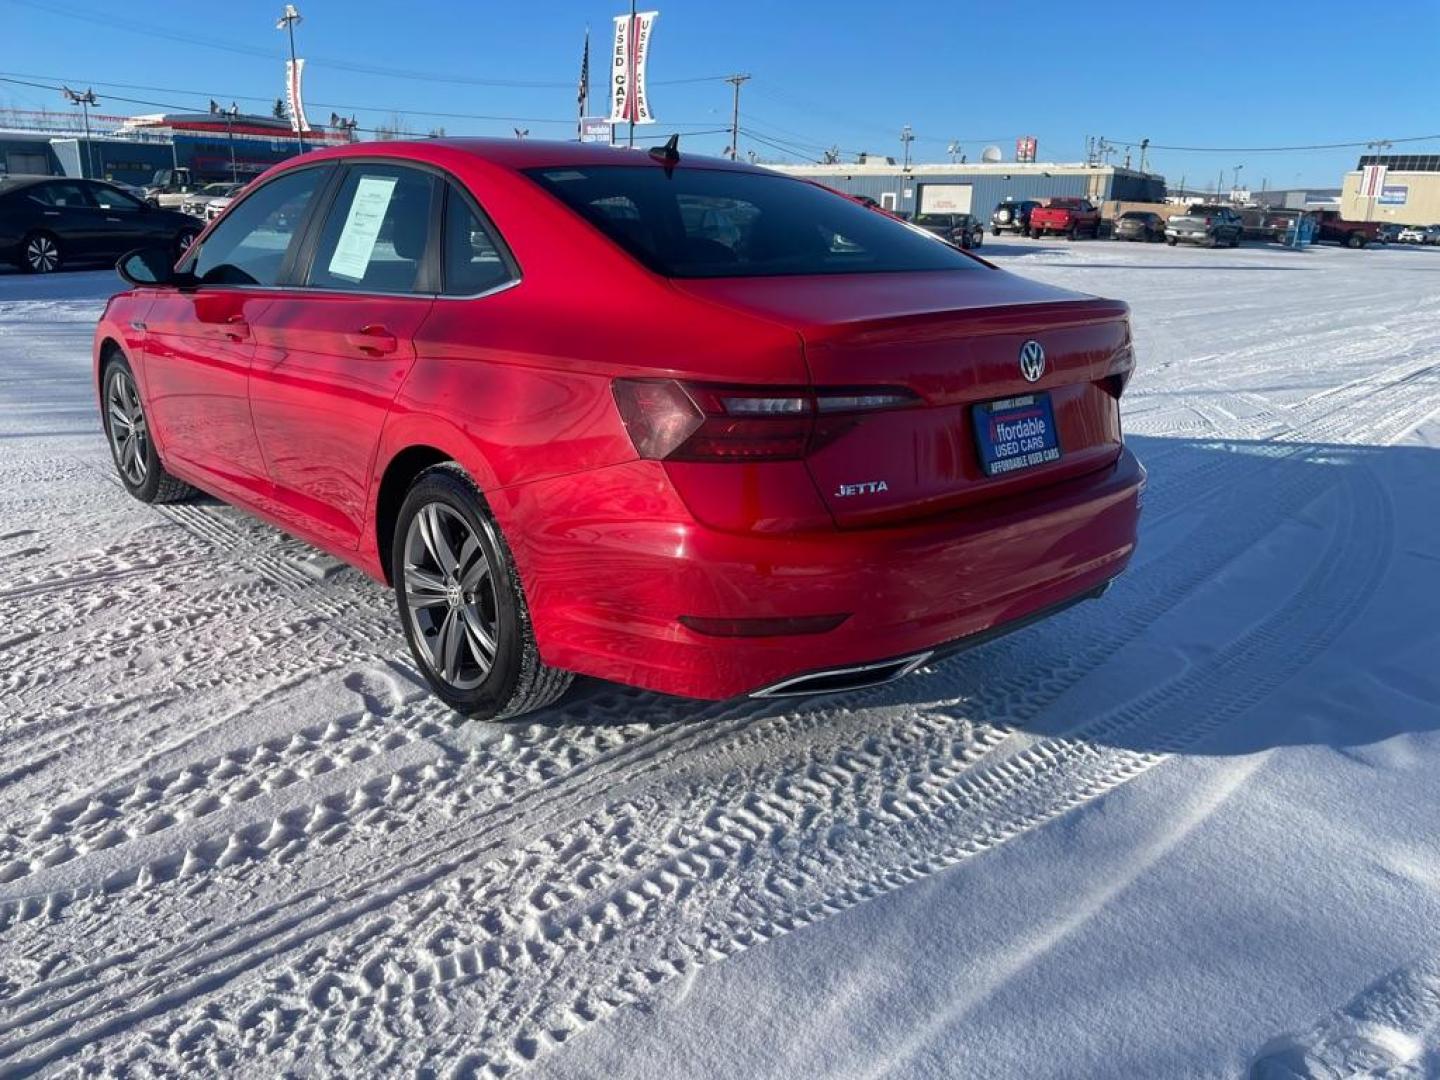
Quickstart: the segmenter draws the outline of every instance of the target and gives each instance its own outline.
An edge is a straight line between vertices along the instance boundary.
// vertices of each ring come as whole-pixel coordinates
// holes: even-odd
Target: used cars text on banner
[[[311,128],[305,115],[301,90],[301,84],[305,59],[297,59],[293,61],[286,61],[286,81],[287,103],[292,129],[296,132],[309,132]]]
[[[645,73],[654,21],[658,16],[658,10],[614,17],[615,33],[612,61],[611,92],[612,104],[611,123],[649,124],[656,122],[649,105],[645,81]]]

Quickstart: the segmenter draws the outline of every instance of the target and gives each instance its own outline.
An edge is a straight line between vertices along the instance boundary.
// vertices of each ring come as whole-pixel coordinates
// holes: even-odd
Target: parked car
[[[179,207],[182,212],[205,220],[210,220],[206,210],[210,203],[218,199],[231,197],[242,185],[237,182],[219,182],[205,185],[186,197]]]
[[[1165,221],[1158,213],[1145,211],[1128,211],[1116,219],[1114,227],[1114,238],[1120,240],[1154,242],[1162,241],[1165,237]]]
[[[282,163],[245,191],[176,267],[165,250],[134,252],[119,264],[129,287],[106,307],[93,341],[102,419],[123,486],[142,502],[170,501],[198,488],[245,507],[395,587],[400,624],[430,688],[453,708],[482,717],[514,715],[555,701],[577,673],[697,698],[809,695],[889,682],[940,656],[1100,593],[1130,560],[1145,472],[1122,442],[1118,402],[1134,366],[1127,305],[1018,278],[818,186],[742,163],[543,141],[437,139],[328,148]],[[735,244],[689,233],[684,206],[732,215]]]
[[[194,178],[190,169],[186,167],[157,170],[149,184],[145,186],[145,199],[154,206],[167,209],[179,209],[186,199],[202,185]]]
[[[1382,223],[1377,230],[1377,242],[1384,244],[1394,243],[1398,242],[1400,233],[1404,227],[1395,223]]]
[[[1282,208],[1265,208],[1261,214],[1258,238],[1270,242],[1285,243],[1299,218],[1303,216],[1303,211],[1296,209]],[[1250,235],[1248,227],[1246,235]]]
[[[126,251],[141,246],[162,244],[174,259],[180,256],[199,232],[199,226],[191,217],[175,212],[156,209],[106,182],[59,177],[37,176],[0,178],[0,257],[31,273],[49,273],[70,265],[114,260]]]
[[[1063,234],[1073,241],[1081,235],[1088,235],[1093,238],[1098,237],[1101,224],[1100,210],[1086,199],[1055,197],[1047,200],[1041,205],[1032,210],[1029,220],[1029,236],[1037,239],[1047,234]]]
[[[1396,238],[1398,243],[1419,244],[1427,243],[1427,228],[1414,225],[1401,228]]]
[[[1440,245],[1440,225],[1430,225],[1424,231],[1424,236],[1422,243],[1429,245]]]
[[[203,209],[204,220],[208,223],[219,217],[233,201],[235,196],[231,195],[214,198],[208,201]]]
[[[914,217],[913,224],[965,250],[981,246],[984,239],[984,227],[972,214],[926,214],[922,213]]]
[[[1238,213],[1228,206],[1197,204],[1190,206],[1185,214],[1173,216],[1166,222],[1165,235],[1167,243],[1174,246],[1180,242],[1195,243],[1210,247],[1226,246],[1234,248],[1240,245],[1244,229],[1243,221]]]
[[[1317,224],[1316,242],[1338,243],[1353,249],[1359,249],[1377,241],[1380,225],[1373,222],[1359,222],[1343,219],[1337,210],[1326,209],[1312,212]]]
[[[1036,200],[1022,200],[1018,201],[1007,199],[995,207],[991,216],[991,231],[993,236],[998,236],[1005,232],[1015,232],[1023,236],[1029,231],[1030,217],[1033,210],[1041,204]]]

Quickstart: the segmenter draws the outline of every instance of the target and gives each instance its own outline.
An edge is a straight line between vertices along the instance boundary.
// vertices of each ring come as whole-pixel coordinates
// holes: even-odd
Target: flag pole
[[[629,59],[627,107],[630,116],[629,125],[629,148],[634,148],[635,126],[635,80],[636,66],[635,50],[638,43],[638,36],[636,32],[636,0],[631,0],[628,30],[630,38],[628,53]]]

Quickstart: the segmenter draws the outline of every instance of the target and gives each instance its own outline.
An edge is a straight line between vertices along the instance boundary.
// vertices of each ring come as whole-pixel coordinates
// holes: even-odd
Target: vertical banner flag
[[[311,128],[305,115],[301,90],[301,85],[305,60],[299,59],[292,61],[286,61],[286,81],[287,103],[292,129],[296,132],[310,132]]]
[[[658,16],[657,10],[615,17],[615,35],[612,56],[611,94],[612,100],[611,123],[651,124],[656,122],[650,108],[645,82],[645,73],[654,21]]]
[[[1372,165],[1363,166],[1359,190],[1359,196],[1363,198],[1377,199],[1382,195],[1388,168],[1384,165]]]

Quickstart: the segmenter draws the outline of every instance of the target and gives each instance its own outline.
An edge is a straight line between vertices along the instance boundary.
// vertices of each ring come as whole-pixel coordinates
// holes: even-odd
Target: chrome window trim
[[[522,278],[513,278],[490,289],[478,293],[461,296],[427,292],[420,293],[412,292],[350,291],[298,285],[279,285],[201,284],[187,288],[183,291],[215,290],[263,293],[300,293],[318,296],[388,298],[400,298],[422,300],[466,301],[484,299],[522,284]]]

